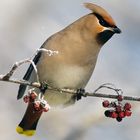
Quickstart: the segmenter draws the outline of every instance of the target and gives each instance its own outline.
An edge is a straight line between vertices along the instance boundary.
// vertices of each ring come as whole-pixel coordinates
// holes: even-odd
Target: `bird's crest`
[[[115,26],[115,22],[114,21],[110,15],[106,10],[99,6],[95,4],[89,3],[84,3],[84,6],[89,9],[94,13],[102,17],[106,22],[110,24],[110,26]]]

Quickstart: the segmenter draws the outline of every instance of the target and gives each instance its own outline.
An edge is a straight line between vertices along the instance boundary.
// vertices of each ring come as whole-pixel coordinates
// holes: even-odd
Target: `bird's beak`
[[[113,29],[112,27],[112,31],[115,33],[120,34],[121,32],[121,31],[118,27],[114,27]]]

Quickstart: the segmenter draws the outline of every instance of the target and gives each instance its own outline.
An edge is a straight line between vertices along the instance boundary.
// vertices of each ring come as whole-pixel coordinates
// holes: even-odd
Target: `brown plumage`
[[[103,19],[111,26],[115,26],[116,25],[115,22],[111,16],[106,10],[99,6],[91,3],[86,3],[84,4],[86,8],[91,9],[89,10],[93,11],[93,13],[97,14],[101,16],[102,16]]]
[[[42,46],[42,48],[58,51],[59,53],[50,57],[44,52],[38,54],[34,59],[34,61],[37,66],[39,77],[40,82],[46,81],[50,85],[60,88],[73,88],[75,89],[84,88],[88,82],[93,72],[99,52],[103,45],[111,38],[113,34],[121,32],[110,15],[101,7],[90,3],[86,3],[85,6],[93,12],[79,19],[61,31],[53,35],[47,40],[45,42]],[[52,91],[47,90],[45,93],[45,97],[48,102],[52,106],[56,106],[69,105],[74,103],[76,99],[75,96],[69,94],[63,93],[59,94],[58,92]],[[36,116],[32,116],[32,121],[28,121],[27,118],[29,118],[31,111],[31,107],[29,112],[27,110],[18,128],[23,132],[26,131],[35,130],[36,126],[41,114],[36,118]],[[33,81],[35,81],[35,75],[31,64],[28,70],[23,79]],[[22,97],[25,91],[26,87],[27,86],[21,85],[20,86],[18,94],[18,99]],[[28,126],[27,121],[29,124]]]

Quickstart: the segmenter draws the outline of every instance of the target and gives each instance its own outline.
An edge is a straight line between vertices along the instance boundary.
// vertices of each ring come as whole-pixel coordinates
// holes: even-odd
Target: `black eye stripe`
[[[102,26],[107,27],[109,27],[109,24],[103,20],[99,20],[99,22]]]
[[[100,24],[105,27],[111,27],[113,26],[109,25],[110,24],[106,22],[102,17],[102,16],[99,15],[95,13],[94,14],[98,19]]]

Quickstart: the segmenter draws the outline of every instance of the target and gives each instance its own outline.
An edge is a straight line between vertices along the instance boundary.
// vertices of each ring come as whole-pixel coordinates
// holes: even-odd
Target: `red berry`
[[[37,93],[33,92],[30,93],[30,98],[33,100],[35,100],[37,96]]]
[[[23,99],[25,103],[29,103],[30,101],[30,99],[28,95],[25,95],[23,98]]]
[[[34,109],[37,111],[41,110],[40,102],[36,101],[35,103],[34,101]]]
[[[119,114],[119,118],[124,118],[125,117],[125,113],[124,112],[120,112]]]
[[[114,111],[112,112],[111,113],[111,118],[117,118],[118,116],[118,114]]]
[[[117,105],[116,108],[116,112],[118,112],[118,113],[122,111],[122,107],[119,105]]]
[[[46,104],[42,106],[42,110],[45,112],[47,112],[51,109],[50,108],[49,104],[46,103]]]
[[[50,108],[47,107],[43,108],[44,113],[45,112],[48,112],[50,110],[48,109]]]
[[[108,100],[106,100],[102,102],[103,107],[109,107],[110,104]]]
[[[124,108],[125,110],[129,110],[129,112],[131,108],[131,104],[129,103],[125,103]]]
[[[124,112],[126,114],[124,115],[128,117],[132,115],[132,112],[127,110]]]
[[[122,101],[123,100],[123,96],[122,95],[118,95],[117,99],[119,100],[117,101]]]

